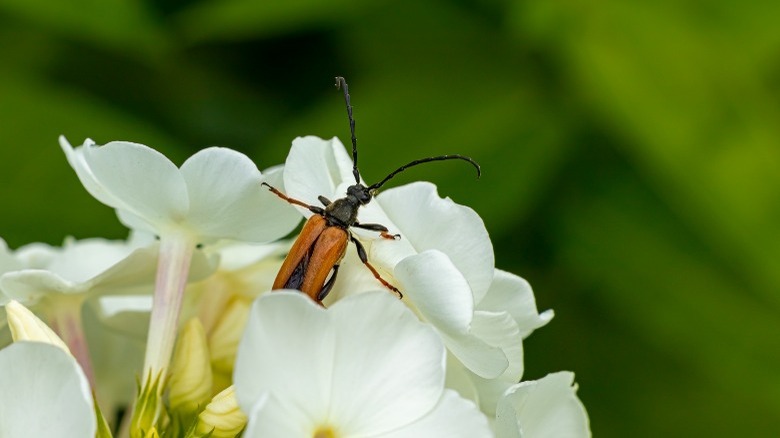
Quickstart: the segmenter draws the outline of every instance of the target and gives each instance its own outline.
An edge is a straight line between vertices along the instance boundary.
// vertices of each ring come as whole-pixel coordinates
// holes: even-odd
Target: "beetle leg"
[[[380,282],[386,287],[390,289],[398,295],[399,299],[403,298],[403,294],[395,287],[382,278],[375,268],[368,262],[368,258],[365,250],[362,244],[355,237],[350,234],[350,240],[355,244],[360,259],[363,264],[372,272],[376,279]]]
[[[339,265],[334,265],[333,268],[332,274],[323,286],[322,290],[321,290],[317,296],[317,300],[321,302],[330,292],[334,285],[337,274],[339,269]]]
[[[324,214],[324,210],[321,208],[316,206],[312,206],[301,201],[293,198],[288,197],[275,188],[265,182],[260,183],[267,187],[273,193],[282,199],[291,204],[297,205],[306,208],[312,212],[320,215]]]
[[[380,224],[372,224],[374,223],[364,224],[356,222],[352,226],[372,231],[379,231],[382,238],[396,240],[401,238],[400,234],[393,235],[388,233],[388,228]]]
[[[327,207],[332,202],[327,198],[325,197],[320,195],[319,197],[318,195],[318,200],[325,206]]]

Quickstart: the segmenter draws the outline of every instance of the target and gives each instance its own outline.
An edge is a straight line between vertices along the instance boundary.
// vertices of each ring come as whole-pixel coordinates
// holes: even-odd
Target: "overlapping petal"
[[[95,436],[96,426],[91,392],[85,376],[74,359],[58,347],[38,342],[17,342],[0,351],[0,400],[0,436],[17,437],[44,437],[81,438]]]
[[[186,183],[178,168],[162,154],[141,144],[121,141],[115,141],[99,147],[88,139],[81,147],[74,149],[64,137],[60,137],[60,143],[70,163],[87,191],[101,202],[114,208],[128,212],[144,221],[144,230],[156,233],[160,226],[170,226],[176,219],[184,216],[189,208],[189,200]]]
[[[557,437],[586,438],[591,436],[588,417],[584,407],[576,395],[576,386],[574,382],[574,374],[570,372],[551,373],[538,381],[521,382],[508,390],[498,404],[496,422],[496,437],[501,438],[530,438]]]
[[[478,429],[481,416],[474,406],[460,399],[442,401],[444,378],[444,349],[437,335],[387,292],[379,291],[344,298],[326,311],[301,294],[280,292],[260,297],[255,303],[239,351],[234,378],[239,403],[250,416],[248,436],[272,436],[273,430],[312,435],[319,428],[333,427],[334,431],[345,436],[412,436],[392,434],[421,421],[419,430],[428,430],[426,424],[442,426],[453,421],[470,421],[475,418]],[[423,417],[436,411],[439,404],[446,406],[445,413],[436,413],[437,419],[423,421]],[[475,417],[458,418],[461,412],[470,410]]]
[[[179,169],[162,154],[143,145],[127,142],[112,142],[100,147],[87,140],[82,147],[74,148],[62,137],[61,145],[69,161],[85,187],[96,199],[116,209],[120,220],[127,226],[160,235],[175,232],[185,232],[192,235],[196,241],[210,243],[221,238],[261,242],[276,239],[295,228],[298,216],[290,206],[275,198],[259,185],[264,179],[252,161],[241,153],[225,148],[209,148],[195,154]],[[281,183],[281,175],[271,174],[270,182]]]

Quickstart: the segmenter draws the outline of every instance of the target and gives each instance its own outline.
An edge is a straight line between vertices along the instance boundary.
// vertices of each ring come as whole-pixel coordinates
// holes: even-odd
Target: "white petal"
[[[327,313],[302,293],[281,291],[263,295],[254,302],[244,334],[239,346],[235,365],[234,380],[238,402],[244,412],[249,412],[262,395],[268,392],[291,399],[306,412],[307,417],[324,417],[330,394],[330,377],[332,373],[334,335],[331,329]]]
[[[31,342],[19,342],[11,345],[0,351],[0,367],[3,371],[0,375],[0,435],[11,437],[44,437],[81,438],[94,436],[96,431],[96,422],[94,417],[92,397],[86,378],[74,359],[58,348],[47,344]]]
[[[495,274],[488,293],[477,305],[478,309],[496,312],[503,311],[508,311],[517,323],[523,338],[527,337],[532,331],[547,324],[554,315],[551,309],[540,314],[537,309],[533,292],[527,281],[520,277],[505,271],[496,269]]]
[[[418,182],[387,190],[376,197],[376,201],[382,208],[404,239],[409,240],[418,253],[432,248],[445,252],[467,280],[473,292],[476,302],[480,301],[487,291],[493,278],[494,260],[493,248],[483,222],[477,213],[468,207],[457,204],[448,198],[439,198],[435,185],[425,182]]]
[[[462,334],[468,332],[473,317],[474,303],[469,285],[466,280],[445,254],[434,250],[429,250],[417,255],[405,258],[395,268],[395,277],[402,283],[404,292],[427,321],[431,322],[438,330],[451,334]]]
[[[23,268],[22,262],[17,259],[10,251],[7,246],[6,242],[0,238],[0,274],[11,271],[21,269]]]
[[[341,142],[335,137],[329,140],[324,140],[315,136],[297,137],[293,140],[292,147],[285,163],[284,178],[284,187],[289,196],[312,205],[321,205],[317,196],[324,196],[332,201],[337,198],[343,197],[345,193],[337,193],[335,188],[347,180],[354,184],[352,173],[352,161]],[[303,208],[299,209],[308,217],[311,213]]]
[[[162,154],[144,145],[127,142],[111,142],[100,147],[87,144],[71,153],[63,146],[73,167],[87,190],[100,201],[109,206],[126,211],[146,221],[154,229],[167,226],[185,216],[189,203],[185,182],[176,166]]]
[[[360,436],[392,430],[415,421],[435,406],[443,391],[444,373],[444,348],[431,327],[422,323],[398,300],[383,290],[344,298],[326,311],[298,292],[277,292],[262,296],[255,303],[237,356],[234,380],[239,403],[246,412],[267,394],[272,394],[282,411],[297,410],[296,417],[306,418],[307,424],[322,426],[330,424],[346,436]]]
[[[262,393],[253,407],[248,411],[244,408],[244,412],[249,412],[247,425],[242,437],[247,438],[290,437],[312,437],[316,426],[312,419],[302,415],[302,411],[295,406],[283,403],[272,394]]]
[[[6,273],[0,276],[0,287],[7,296],[28,306],[36,304],[39,300],[52,293],[72,293],[76,292],[77,285],[62,278],[54,273],[44,270],[24,270]]]
[[[198,152],[189,158],[181,167],[181,173],[186,181],[190,202],[190,208],[187,220],[203,241],[212,241],[222,238],[260,242],[274,240],[288,233],[295,227],[300,216],[294,209],[261,186],[263,179],[255,164],[244,154],[227,148],[212,147]]]
[[[507,358],[500,348],[489,344],[472,331],[474,313],[472,291],[465,279],[445,254],[434,250],[429,250],[415,256],[407,257],[396,266],[395,275],[407,295],[423,318],[433,324],[439,332],[447,347],[468,369],[481,376],[488,378],[498,377],[506,370],[509,364]]]
[[[444,383],[445,351],[439,338],[429,325],[423,324],[396,298],[385,291],[376,291],[349,297],[337,302],[330,310],[336,336],[333,375],[333,391],[331,397],[331,411],[334,419],[338,419],[345,432],[356,434],[380,433],[415,420],[435,406],[442,393]]]
[[[417,438],[421,437],[476,438],[484,437],[489,438],[493,437],[486,418],[476,407],[473,403],[458,396],[456,392],[447,390],[434,410],[415,423],[387,434],[379,435],[383,438]]]
[[[121,261],[131,253],[133,248],[123,241],[112,241],[99,238],[85,239],[77,241],[69,237],[65,242],[61,251],[57,256],[52,258],[46,269],[74,283],[84,283]]]
[[[574,438],[591,436],[587,414],[583,405],[576,395],[576,385],[573,384],[574,376],[572,372],[560,372],[550,374],[537,381],[522,382],[509,389],[499,403],[497,411],[496,431],[498,438],[514,437],[531,438],[561,437]]]
[[[521,378],[524,370],[523,357],[523,347],[522,338],[520,332],[516,323],[507,312],[496,312],[476,311],[474,315],[474,319],[472,323],[472,333],[477,337],[492,346],[500,348],[504,354],[508,362],[507,368],[499,378],[513,382],[518,382]]]

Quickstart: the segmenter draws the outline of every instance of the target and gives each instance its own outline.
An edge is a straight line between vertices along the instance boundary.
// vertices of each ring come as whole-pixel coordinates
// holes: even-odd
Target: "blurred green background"
[[[346,75],[353,96],[363,173],[369,182],[413,158],[445,153],[470,154],[482,164],[484,176],[477,182],[466,165],[433,164],[404,173],[395,184],[421,179],[437,182],[441,193],[476,209],[484,218],[496,248],[498,267],[526,276],[535,288],[540,309],[555,308],[556,319],[526,341],[526,378],[534,379],[556,370],[575,370],[596,437],[716,436],[777,436],[780,432],[780,110],[780,2],[567,0],[543,1],[468,0],[413,2],[211,0],[107,1],[3,0],[0,4],[0,188],[0,233],[13,248],[32,241],[61,242],[64,235],[125,237],[112,211],[96,202],[82,188],[56,143],[60,133],[79,145],[86,136],[100,143],[121,139],[150,144],[179,163],[196,150],[215,144],[239,149],[254,158],[261,168],[282,162],[295,135],[349,136],[341,95],[333,86],[334,75]]]

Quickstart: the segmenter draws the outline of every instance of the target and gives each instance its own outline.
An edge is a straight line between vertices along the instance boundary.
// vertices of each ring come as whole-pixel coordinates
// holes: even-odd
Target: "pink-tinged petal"
[[[95,436],[96,426],[91,392],[85,376],[75,359],[57,347],[39,342],[17,342],[0,351],[0,367],[3,371],[0,375],[0,436],[17,437],[47,437],[78,438]]]
[[[472,438],[492,438],[493,436],[486,418],[473,403],[458,396],[456,392],[447,389],[434,409],[418,421],[409,425],[386,434],[375,435],[384,438],[418,438],[423,437]]]
[[[187,223],[201,237],[201,241],[213,241],[223,238],[259,242],[264,242],[277,239],[289,233],[298,223],[300,216],[291,206],[283,202],[261,185],[264,179],[254,163],[245,154],[226,148],[212,147],[200,151],[189,158],[181,167],[181,173],[186,183],[190,201]]]
[[[69,145],[63,144],[63,148],[68,156],[69,161],[87,190],[97,199],[105,204],[118,209],[127,211],[147,223],[149,228],[156,229],[167,227],[178,218],[185,217],[189,204],[186,185],[177,167],[162,154],[146,146],[135,143],[115,141],[99,147],[86,143],[83,147],[68,151]]]
[[[574,383],[574,374],[570,372],[551,373],[537,381],[522,382],[510,388],[499,402],[496,420],[496,437],[501,438],[536,438],[551,437],[586,438],[591,436],[587,413],[583,405],[576,395],[576,387]]]
[[[502,270],[496,269],[495,274],[488,293],[477,305],[477,309],[496,312],[505,311],[509,312],[517,323],[522,337],[527,337],[534,330],[545,325],[554,317],[553,310],[548,310],[540,314],[537,309],[534,295],[531,287],[526,280],[518,276]]]
[[[337,186],[347,181],[354,185],[354,178],[352,174],[352,161],[341,142],[335,137],[329,140],[324,140],[315,136],[297,137],[293,140],[292,147],[285,163],[284,178],[284,185],[287,195],[309,204],[321,206],[317,196],[324,196],[332,201],[346,195],[336,191]],[[308,217],[311,213],[307,210],[300,208],[301,212]]]
[[[418,182],[387,190],[377,196],[376,201],[382,208],[404,239],[408,240],[417,252],[434,249],[445,253],[466,279],[471,287],[475,299],[478,303],[486,293],[493,278],[494,262],[493,248],[483,222],[479,215],[470,208],[457,204],[448,198],[440,198],[435,185],[425,182]]]

